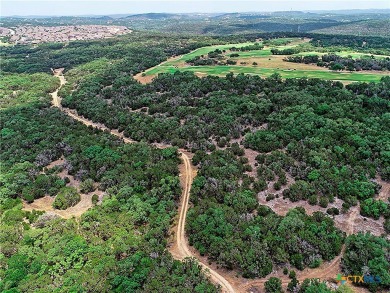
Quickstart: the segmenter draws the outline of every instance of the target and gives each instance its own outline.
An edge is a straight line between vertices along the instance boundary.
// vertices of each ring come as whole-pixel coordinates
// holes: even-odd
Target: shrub
[[[275,195],[273,194],[268,194],[266,197],[266,201],[270,201],[274,199],[275,199]]]
[[[384,223],[384,228],[387,233],[390,233],[390,218],[387,218]]]
[[[326,212],[328,213],[326,214],[333,215],[339,215],[339,209],[335,207],[330,207],[332,208],[328,208]]]
[[[326,208],[328,205],[329,201],[327,197],[321,197],[319,203],[320,206],[324,208]]]
[[[317,258],[313,260],[309,265],[310,268],[316,268],[320,266],[322,262],[323,261],[319,258]]]
[[[22,221],[24,217],[24,212],[18,209],[13,209],[5,211],[2,217],[2,223],[3,223],[10,226],[13,225],[14,225]]]
[[[302,254],[295,254],[291,256],[291,261],[290,259],[291,264],[295,266],[297,269],[302,270],[304,269],[303,262],[303,258]]]
[[[311,195],[308,199],[308,203],[311,205],[316,205],[317,203],[317,196],[315,195]]]
[[[270,293],[279,293],[283,292],[282,287],[282,283],[280,279],[276,277],[272,277],[267,281],[265,283],[265,292]]]
[[[361,209],[360,214],[364,216],[371,217],[377,220],[381,217],[380,216],[388,213],[388,204],[380,200],[376,200],[371,198],[367,199],[362,202],[361,203]]]
[[[289,198],[293,203],[302,199],[307,199],[313,192],[312,188],[310,186],[307,182],[301,180],[297,180],[294,184],[291,185],[290,189],[288,189],[284,190],[283,195],[285,198]]]
[[[297,290],[296,290],[299,284],[298,280],[296,278],[292,278],[291,282],[288,283],[287,291],[292,292],[297,292]]]
[[[258,215],[264,217],[272,213],[273,213],[272,209],[267,206],[263,205],[259,205],[258,210],[257,208]]]
[[[227,141],[225,137],[222,137],[222,139],[221,137],[217,143],[218,147],[221,147],[222,148],[226,146]]]
[[[285,173],[281,173],[279,176],[279,178],[278,182],[282,185],[286,185],[287,183],[287,179]]]
[[[24,199],[29,203],[30,203],[34,201],[34,196],[32,195],[33,194],[27,193],[23,195]]]
[[[81,183],[80,186],[80,191],[83,193],[87,193],[91,192],[95,190],[94,183],[95,182],[91,179],[87,179]]]
[[[281,147],[282,145],[280,140],[273,132],[265,130],[261,130],[254,132],[246,135],[243,143],[245,147],[253,149],[262,152],[269,152],[277,149]]]
[[[296,272],[293,270],[292,269],[289,273],[289,278],[291,279],[296,278]]]
[[[97,194],[93,194],[92,198],[92,202],[95,206],[99,200],[99,196]]]
[[[74,187],[63,187],[57,195],[53,203],[54,208],[63,210],[75,205],[79,202],[81,198],[77,191]]]
[[[39,217],[45,213],[46,212],[42,211],[33,210],[30,212],[26,212],[26,214],[25,214],[27,219],[28,219],[30,223],[34,223]]]
[[[259,192],[265,190],[267,188],[267,184],[265,180],[263,179],[259,179],[258,181],[254,182],[253,187],[255,191],[255,192]]]
[[[281,184],[278,180],[277,182],[275,182],[273,187],[274,187],[275,190],[280,190],[281,188]]]

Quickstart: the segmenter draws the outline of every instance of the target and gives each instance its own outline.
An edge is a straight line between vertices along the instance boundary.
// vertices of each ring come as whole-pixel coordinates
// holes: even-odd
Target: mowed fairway
[[[144,72],[144,78],[140,73],[135,77],[142,82],[147,82],[160,73],[173,73],[176,71],[190,71],[200,76],[209,75],[213,75],[224,76],[230,72],[236,74],[240,73],[258,75],[262,77],[268,77],[275,73],[279,73],[282,78],[318,78],[330,80],[339,80],[347,83],[357,81],[375,82],[379,81],[381,77],[389,75],[389,72],[373,71],[350,72],[346,71],[332,71],[326,68],[316,66],[311,64],[284,62],[285,55],[271,55],[271,47],[281,49],[291,48],[309,41],[306,39],[288,39],[292,42],[287,45],[266,47],[262,50],[255,50],[240,52],[236,52],[241,56],[229,59],[237,61],[237,65],[190,66],[186,61],[195,57],[206,54],[217,49],[226,50],[227,57],[234,52],[229,52],[230,47],[241,47],[249,45],[253,45],[253,42],[210,46],[199,48],[187,54],[175,57],[154,67],[149,69]],[[356,58],[369,55],[361,53],[344,51],[336,53],[341,56],[346,56],[350,55]],[[325,54],[312,51],[299,53],[299,55],[312,55],[314,54],[321,55]],[[258,65],[253,65],[254,61]],[[280,39],[282,41],[287,39]]]

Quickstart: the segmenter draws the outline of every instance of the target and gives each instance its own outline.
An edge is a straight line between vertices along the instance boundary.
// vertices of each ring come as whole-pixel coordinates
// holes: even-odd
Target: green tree
[[[79,202],[81,198],[79,194],[75,188],[73,187],[63,187],[57,195],[53,203],[53,207],[58,209],[62,209],[63,210],[75,205]]]
[[[269,281],[266,281],[264,285],[265,285],[265,292],[270,293],[280,293],[284,292],[282,288],[282,283],[280,279],[275,277],[272,277],[267,280]]]

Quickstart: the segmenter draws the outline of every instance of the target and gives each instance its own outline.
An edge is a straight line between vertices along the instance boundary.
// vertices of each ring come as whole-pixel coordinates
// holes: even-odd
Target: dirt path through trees
[[[185,167],[180,170],[180,175],[184,178],[183,183],[183,188],[179,210],[179,216],[177,230],[175,231],[176,245],[172,247],[171,252],[175,258],[181,260],[187,257],[195,257],[191,252],[185,236],[185,224],[189,201],[190,190],[194,176],[196,175],[196,170],[192,165],[189,157],[184,150],[179,150]],[[125,143],[133,143],[136,141],[124,137],[123,133],[119,133],[117,130],[108,129],[106,126],[95,123],[78,115],[76,112],[61,106],[61,100],[58,94],[59,89],[67,82],[62,74],[63,69],[57,69],[52,72],[60,81],[60,87],[52,93],[52,102],[53,106],[58,108],[65,113],[76,120],[86,125],[102,130],[108,130],[111,134],[123,139]],[[223,292],[236,292],[227,280],[214,270],[202,262],[199,262],[202,267],[208,271],[213,282],[221,286]],[[159,144],[155,147],[162,148],[170,147]]]
[[[196,258],[201,266],[208,271],[213,282],[221,286],[222,292],[262,292],[264,289],[264,284],[270,276],[276,276],[281,278],[284,287],[290,282],[289,278],[280,272],[273,273],[266,278],[250,280],[239,277],[235,277],[233,273],[225,273],[224,270],[218,268],[214,265],[209,266],[197,256],[197,254],[192,252],[185,234],[185,225],[186,217],[189,205],[189,199],[192,182],[196,174],[196,169],[191,163],[190,156],[192,155],[181,149],[179,150],[183,163],[180,167],[180,174],[183,187],[177,224],[174,228],[174,241],[169,250],[175,258],[181,260],[187,257],[192,257]],[[121,133],[116,130],[112,130],[103,125],[99,124],[80,116],[73,110],[61,107],[61,100],[57,92],[66,81],[62,73],[62,69],[55,69],[52,73],[60,79],[60,86],[56,91],[51,94],[53,99],[53,106],[59,108],[65,113],[76,120],[86,125],[102,130],[108,130],[112,134],[122,139],[126,143],[134,143],[135,141],[127,138]],[[300,282],[307,278],[319,278],[322,280],[328,280],[336,277],[340,270],[341,254],[331,261],[323,264],[319,268],[313,269],[306,269],[297,273],[297,278]],[[353,233],[353,225],[356,215],[356,211],[350,213],[350,218],[348,222],[347,234]],[[154,144],[156,147],[161,148],[169,147],[169,145]]]

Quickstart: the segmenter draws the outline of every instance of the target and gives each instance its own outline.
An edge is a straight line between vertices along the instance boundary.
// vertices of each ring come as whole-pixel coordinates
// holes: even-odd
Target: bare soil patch
[[[347,213],[341,213],[343,201],[337,198],[336,197],[334,203],[329,203],[328,207],[324,208],[317,205],[310,205],[307,201],[301,200],[296,202],[292,202],[288,199],[283,199],[282,192],[290,186],[294,182],[292,177],[286,173],[288,181],[287,185],[282,187],[281,191],[275,191],[272,186],[274,181],[268,184],[268,189],[259,193],[258,198],[260,204],[270,207],[277,215],[285,216],[290,209],[298,207],[304,208],[307,214],[312,215],[315,211],[320,211],[326,214],[326,210],[331,207],[335,207],[339,209],[340,215],[330,216],[335,221],[335,226],[348,235],[360,232],[371,232],[373,235],[378,236],[385,234],[384,226],[384,218],[382,217],[378,220],[364,217],[360,215],[360,205],[351,207]],[[266,202],[266,194],[268,193],[278,194],[280,197]]]
[[[377,197],[376,198],[376,199],[381,200],[387,203],[390,197],[390,182],[387,182],[381,179],[379,175],[377,175],[374,181],[380,185],[381,185],[381,188]]]
[[[98,190],[88,193],[80,193],[80,189],[79,187],[81,182],[73,177],[74,176],[68,174],[67,170],[65,168],[60,172],[56,174],[63,179],[68,176],[69,182],[66,186],[71,186],[76,188],[80,194],[80,201],[76,205],[64,210],[55,209],[52,205],[55,199],[56,198],[47,195],[41,198],[34,200],[34,202],[30,203],[23,201],[23,210],[28,211],[36,210],[41,211],[50,212],[55,214],[65,219],[68,219],[74,217],[79,217],[90,208],[93,207],[92,200],[93,193],[99,195],[99,201],[100,203],[104,195],[103,191]],[[62,166],[65,162],[65,158],[61,158],[57,160],[50,163],[46,168],[51,169],[57,166]]]
[[[138,74],[133,78],[135,79],[141,83],[142,84],[147,84],[152,82],[152,80],[157,76],[153,75],[148,75],[142,76],[142,74]]]

